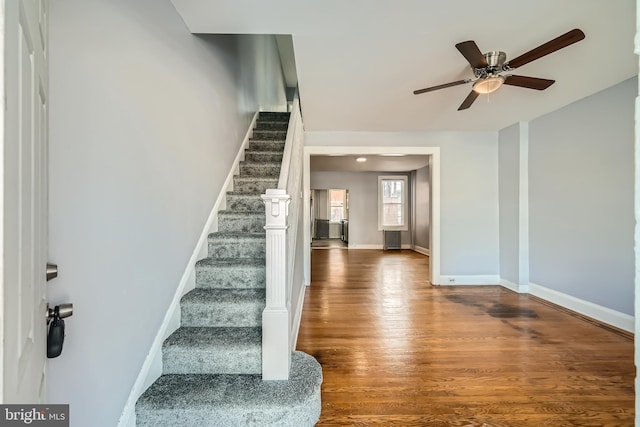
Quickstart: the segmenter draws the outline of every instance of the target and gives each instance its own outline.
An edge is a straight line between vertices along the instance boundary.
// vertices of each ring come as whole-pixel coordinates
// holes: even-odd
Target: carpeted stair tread
[[[254,192],[256,193],[240,192],[227,192],[226,197],[226,210],[245,211],[256,211],[265,209],[264,203],[261,196],[264,193]]]
[[[234,182],[234,192],[255,193],[260,193],[264,194],[267,189],[273,188],[277,188],[278,184],[278,177],[260,178],[262,177],[250,177],[236,176],[233,178]]]
[[[265,215],[264,210],[254,211],[233,211],[225,209],[226,210],[220,211],[218,213],[218,217],[231,216],[235,217],[236,216],[247,216],[245,215],[254,216],[263,216]]]
[[[265,305],[265,289],[216,289],[196,288],[183,296],[181,300],[181,325],[187,327],[261,327],[261,318]]]
[[[228,196],[250,197],[255,198],[262,200],[261,195],[265,193],[257,192],[245,192],[233,191],[229,191],[225,194]],[[270,182],[273,179],[269,178]]]
[[[248,147],[250,151],[278,152],[284,152],[285,142],[283,141],[275,141],[255,140],[251,139],[249,142],[249,147]]]
[[[227,210],[218,212],[218,230],[224,232],[239,232],[256,233],[264,230],[265,220],[265,213],[263,210],[259,211],[225,211]]]
[[[227,259],[205,258],[200,260],[196,264],[196,287],[201,288],[234,289],[245,288],[264,288],[266,281],[266,269],[264,259],[255,259],[239,258]]]
[[[184,374],[188,373],[203,374],[213,374],[217,373],[232,374],[257,374],[261,372],[261,345],[262,335],[260,327],[180,327],[166,339],[163,345],[163,374]]]
[[[291,372],[289,381],[262,381],[261,375],[163,375],[140,397],[136,406],[137,427],[171,427],[175,426],[194,427],[206,426],[245,427],[273,426],[292,427],[309,427],[315,425],[319,418],[321,409],[320,394],[322,379],[321,367],[313,357],[300,352],[293,352],[292,357]]]
[[[254,129],[252,136],[252,139],[259,140],[276,140],[285,141],[287,132],[285,128],[285,130],[258,129]]]
[[[245,161],[252,162],[276,162],[281,163],[283,156],[283,151],[263,151],[245,150]]]
[[[259,130],[274,130],[287,131],[289,123],[288,121],[268,120],[258,120],[254,129]]]
[[[280,163],[258,162],[249,162],[245,161],[240,164],[240,176],[263,177],[278,177],[280,172],[281,165]]]
[[[260,112],[259,113],[258,120],[286,120],[288,121],[290,116],[290,112],[280,112],[266,111],[262,111]]]
[[[222,259],[239,259],[244,258],[261,260],[264,264],[266,243],[264,230],[260,233],[215,232],[208,235],[208,256],[213,258]]]
[[[232,240],[237,238],[246,239],[265,240],[265,231],[253,233],[245,233],[223,232],[213,232],[208,235],[209,240],[223,240],[228,239]]]
[[[248,266],[259,266],[264,267],[264,260],[246,259],[237,259],[231,258],[223,259],[219,259],[208,257],[197,261],[196,266],[202,268],[216,266],[233,266],[235,265],[239,267]]]

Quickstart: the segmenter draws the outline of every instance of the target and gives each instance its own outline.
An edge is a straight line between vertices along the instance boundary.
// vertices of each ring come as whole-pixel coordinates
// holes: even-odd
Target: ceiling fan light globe
[[[480,94],[489,94],[494,92],[500,88],[504,82],[505,78],[502,76],[492,76],[476,81],[473,85],[473,90]]]

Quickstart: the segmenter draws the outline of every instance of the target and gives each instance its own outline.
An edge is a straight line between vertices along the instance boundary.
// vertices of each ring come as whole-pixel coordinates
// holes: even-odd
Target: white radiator
[[[383,230],[383,250],[396,249],[401,249],[401,232],[397,231]]]

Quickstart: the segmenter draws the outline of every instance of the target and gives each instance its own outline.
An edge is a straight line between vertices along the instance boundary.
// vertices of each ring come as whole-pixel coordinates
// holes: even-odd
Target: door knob
[[[62,319],[69,317],[73,315],[73,303],[67,303],[65,304],[61,304],[56,306],[52,309],[47,306],[47,321],[48,323],[56,317],[56,316]]]
[[[73,313],[73,305],[69,303],[65,304],[58,305],[53,309],[48,308],[47,311],[48,323],[50,323],[49,330],[47,336],[47,358],[57,358],[62,352],[65,335],[65,324],[63,319],[72,315]]]

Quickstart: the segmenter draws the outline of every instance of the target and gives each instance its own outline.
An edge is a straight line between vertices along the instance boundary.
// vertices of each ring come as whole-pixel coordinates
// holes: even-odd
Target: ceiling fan
[[[455,45],[456,47],[469,63],[474,73],[474,78],[461,80],[413,91],[415,95],[473,82],[472,90],[460,106],[457,111],[469,108],[480,94],[489,94],[499,89],[503,84],[539,90],[544,90],[556,81],[547,79],[500,73],[508,72],[577,42],[585,38],[585,34],[579,29],[574,29],[527,52],[507,62],[506,55],[503,51],[492,51],[483,54],[473,40],[462,42]]]

